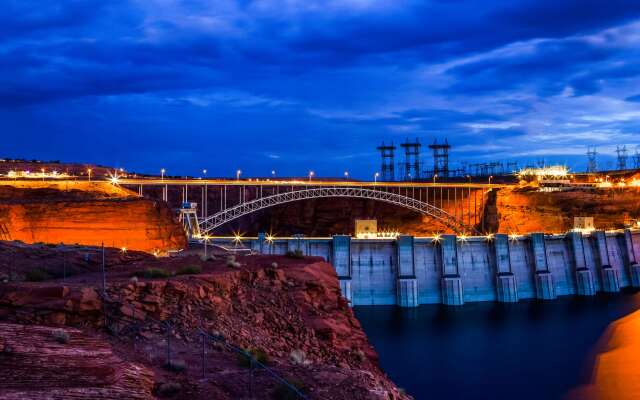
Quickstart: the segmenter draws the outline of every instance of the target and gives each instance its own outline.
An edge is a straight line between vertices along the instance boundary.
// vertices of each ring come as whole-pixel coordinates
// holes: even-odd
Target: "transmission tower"
[[[616,150],[617,156],[617,166],[618,170],[626,170],[627,166],[627,161],[628,157],[626,145],[622,146],[624,147],[617,146]]]
[[[636,169],[640,169],[640,146],[637,146],[635,152],[635,153],[633,156],[634,168]]]
[[[395,181],[394,159],[394,155],[396,147],[393,144],[389,145],[385,145],[383,141],[382,145],[377,147],[377,150],[380,151],[381,157],[381,172],[383,181]]]
[[[595,147],[591,148],[592,147],[589,147],[586,154],[587,154],[588,161],[587,168],[587,173],[593,173],[597,172],[597,152]]]
[[[449,178],[449,173],[448,152],[451,147],[448,143],[446,138],[443,144],[438,144],[436,141],[428,147],[433,150],[433,176],[437,175],[443,178]]]
[[[410,143],[408,139],[400,145],[405,149],[404,170],[404,180],[420,179],[420,149],[421,145],[417,138],[415,142],[411,142]]]

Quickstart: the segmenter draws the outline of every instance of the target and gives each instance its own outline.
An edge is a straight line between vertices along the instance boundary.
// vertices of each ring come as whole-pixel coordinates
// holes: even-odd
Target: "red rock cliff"
[[[226,351],[208,349],[206,379],[202,380],[200,344],[197,334],[191,339],[190,333],[200,326],[225,338],[231,344],[244,348],[260,349],[268,355],[270,366],[286,379],[303,382],[311,399],[395,400],[408,398],[384,374],[378,366],[376,353],[370,345],[357,319],[340,294],[337,277],[332,266],[317,259],[300,260],[283,257],[250,256],[237,258],[238,266],[230,268],[221,261],[202,262],[198,257],[147,260],[143,264],[173,272],[185,265],[199,265],[203,271],[199,274],[169,278],[129,280],[131,272],[143,267],[134,265],[110,266],[108,297],[105,308],[99,294],[100,288],[80,283],[82,276],[76,276],[67,282],[15,283],[0,286],[0,319],[24,324],[85,326],[92,330],[103,327],[102,310],[109,310],[110,319],[134,323],[141,335],[133,343],[125,341],[126,334],[121,333],[118,340],[111,342],[126,362],[139,363],[155,371],[156,386],[179,381],[183,389],[175,398],[192,400],[214,398],[224,400],[246,398],[249,381],[246,368],[238,365],[236,356]],[[159,320],[172,322],[174,352],[186,365],[185,371],[178,376],[163,369],[165,334]],[[264,374],[257,374],[255,385],[261,389],[255,398],[264,399],[273,398],[274,381]]]
[[[170,209],[162,203],[131,196],[125,192],[87,189],[61,190],[57,188],[17,188],[4,185],[0,187],[0,239],[9,240],[20,240],[27,243],[39,242],[96,245],[103,243],[107,246],[153,252],[164,252],[185,247],[186,243],[184,232]]]

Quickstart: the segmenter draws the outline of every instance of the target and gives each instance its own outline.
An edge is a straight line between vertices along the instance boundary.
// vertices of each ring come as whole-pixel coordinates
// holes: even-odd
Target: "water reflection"
[[[356,314],[380,356],[382,367],[394,381],[418,399],[562,399],[575,387],[589,383],[596,345],[610,323],[640,308],[640,294],[627,293],[618,295],[589,298],[565,298],[545,303],[530,301],[515,304],[473,303],[457,308],[435,305],[409,309],[393,307],[355,307]]]

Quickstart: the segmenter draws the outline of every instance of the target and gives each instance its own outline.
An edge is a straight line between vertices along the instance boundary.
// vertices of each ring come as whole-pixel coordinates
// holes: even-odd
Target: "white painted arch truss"
[[[251,213],[273,206],[301,200],[320,198],[343,197],[354,198],[371,199],[397,205],[435,218],[457,233],[469,233],[476,230],[472,227],[468,226],[458,219],[441,209],[423,201],[395,193],[379,190],[356,187],[323,187],[321,188],[307,188],[290,191],[259,198],[230,207],[200,221],[200,231],[202,235],[209,235],[217,228],[231,221]]]

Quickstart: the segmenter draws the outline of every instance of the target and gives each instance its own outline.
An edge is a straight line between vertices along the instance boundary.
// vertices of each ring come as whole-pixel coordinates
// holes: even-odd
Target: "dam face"
[[[623,230],[610,232],[596,231],[585,234],[573,231],[563,235],[546,235],[540,232],[518,237],[502,234],[486,237],[457,237],[453,235],[443,235],[437,238],[424,238],[401,235],[395,239],[357,239],[344,235],[327,238],[310,238],[300,237],[266,240],[264,235],[242,241],[255,251],[267,254],[279,254],[299,250],[305,255],[322,257],[333,264],[339,277],[343,296],[354,305],[398,305],[402,307],[413,307],[423,304],[436,304],[459,305],[469,302],[487,301],[516,302],[520,299],[533,299],[552,300],[558,296],[571,295],[593,296],[596,292],[618,292],[621,288],[629,286],[640,287],[640,231]],[[217,239],[213,242],[223,244],[229,240]]]

